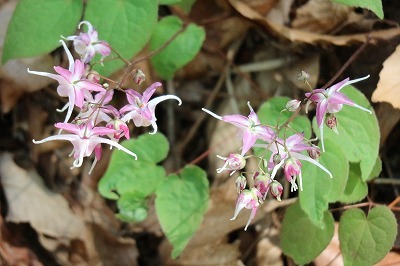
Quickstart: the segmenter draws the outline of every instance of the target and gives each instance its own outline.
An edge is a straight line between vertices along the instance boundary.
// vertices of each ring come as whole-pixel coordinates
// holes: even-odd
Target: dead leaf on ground
[[[65,238],[69,239],[80,238],[85,229],[84,222],[75,215],[71,210],[66,200],[60,195],[48,190],[44,184],[40,176],[34,171],[27,171],[16,165],[12,158],[11,154],[7,153],[0,156],[0,176],[2,184],[8,204],[8,212],[6,217],[6,221],[18,223],[25,222],[30,223],[33,228],[39,233],[58,238]]]
[[[194,266],[199,265],[200,261],[201,265],[208,266],[219,265],[223,266],[240,265],[236,263],[238,263],[240,255],[238,242],[232,244],[218,243],[209,243],[198,247],[192,248],[186,248],[178,258],[174,260],[170,258],[172,247],[168,243],[164,242],[160,247],[160,253],[162,257],[162,260],[165,265],[175,265]]]
[[[294,28],[316,33],[326,33],[331,31],[335,29],[346,21],[348,16],[352,12],[353,8],[352,7],[326,0],[311,0],[296,10],[296,16],[290,25]]]
[[[387,102],[393,105],[393,107],[400,109],[400,77],[399,73],[400,65],[400,44],[393,53],[387,58],[383,64],[383,68],[379,74],[380,78],[376,89],[372,95],[372,102]]]
[[[400,28],[395,28],[382,30],[378,30],[360,34],[343,35],[337,36],[315,33],[291,28],[272,22],[262,16],[257,12],[242,2],[237,0],[229,0],[229,2],[240,14],[249,19],[264,26],[267,30],[276,35],[287,39],[293,42],[301,42],[310,44],[329,43],[340,46],[347,45],[354,42],[362,43],[366,41],[366,36],[368,35],[370,39],[390,39],[396,36],[400,35]]]
[[[265,234],[262,239],[258,242],[257,247],[257,255],[256,253],[257,261],[257,266],[283,266],[282,254],[282,250],[279,245],[279,230],[273,227],[269,227],[265,229]]]

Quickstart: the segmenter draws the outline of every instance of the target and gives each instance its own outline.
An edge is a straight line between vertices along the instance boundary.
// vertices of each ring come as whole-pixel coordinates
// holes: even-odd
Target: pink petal
[[[317,104],[316,113],[316,117],[318,126],[321,126],[323,122],[327,108],[328,102],[329,101],[325,100],[323,101],[322,101]]]
[[[147,104],[149,101],[151,97],[155,92],[157,87],[159,87],[163,85],[159,82],[156,82],[154,83],[144,91],[142,99],[141,99],[144,104]]]

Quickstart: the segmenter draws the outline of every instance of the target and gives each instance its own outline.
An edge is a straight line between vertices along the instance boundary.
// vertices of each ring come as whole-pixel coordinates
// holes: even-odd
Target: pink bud
[[[328,114],[326,117],[326,118],[325,122],[327,126],[331,129],[337,134],[338,134],[337,127],[338,124],[337,119],[334,114]]]
[[[234,171],[230,174],[232,174],[236,171],[240,170],[244,168],[246,164],[246,161],[242,155],[238,154],[230,154],[227,158],[223,157],[217,155],[218,158],[225,160],[225,164],[220,168],[217,169],[217,173],[220,173],[225,170],[232,171]]]
[[[139,85],[144,82],[146,77],[145,76],[145,75],[141,70],[137,69],[134,74],[133,77],[134,82]]]
[[[246,186],[247,181],[245,177],[241,175],[239,175],[236,180],[235,183],[237,190],[238,193],[241,193],[244,189]]]
[[[274,180],[270,180],[269,184],[268,185],[268,191],[271,191],[271,194],[279,201],[281,201],[281,196],[283,191],[283,187],[278,181]]]
[[[297,100],[298,99],[295,99],[288,101],[286,105],[286,109],[291,112],[294,112],[300,107],[301,101]]]

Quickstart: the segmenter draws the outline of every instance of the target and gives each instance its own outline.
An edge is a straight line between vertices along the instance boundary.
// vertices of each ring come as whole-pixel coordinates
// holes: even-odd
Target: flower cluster
[[[98,39],[98,33],[88,21],[82,21],[78,27],[84,24],[88,27],[88,33],[81,33],[77,36],[70,36],[63,39],[72,41],[76,52],[81,59],[74,59],[65,42],[60,40],[69,61],[68,69],[58,66],[53,67],[57,74],[27,70],[30,74],[44,76],[58,81],[57,93],[62,97],[68,97],[68,101],[64,107],[58,111],[62,112],[68,110],[63,123],[56,123],[55,127],[60,129],[58,135],[50,136],[40,141],[32,140],[36,144],[57,140],[70,141],[73,146],[72,154],[75,159],[71,168],[80,167],[83,162],[83,158],[90,156],[94,153],[95,157],[90,172],[101,157],[103,143],[122,150],[137,159],[135,154],[118,143],[121,137],[130,138],[128,123],[132,120],[136,127],[146,127],[151,125],[153,129],[152,134],[157,132],[155,112],[156,105],[162,101],[169,99],[175,99],[181,105],[181,99],[174,95],[165,95],[151,99],[157,88],[162,85],[158,81],[144,91],[143,95],[132,89],[124,90],[128,103],[119,110],[110,104],[115,91],[107,83],[101,84],[99,74],[93,70],[91,63],[96,53],[102,56],[101,61],[112,52],[110,46],[107,42]],[[139,69],[133,78],[136,84],[144,82],[144,75]],[[77,116],[70,122],[75,107],[79,110]],[[61,131],[67,131],[69,134],[61,134]]]
[[[228,157],[217,156],[225,162],[222,167],[217,169],[218,173],[229,171],[231,175],[236,171],[240,173],[235,182],[238,195],[234,215],[231,220],[234,220],[243,208],[251,209],[251,213],[244,230],[246,230],[251,221],[255,217],[257,209],[265,200],[269,191],[280,202],[284,186],[276,180],[278,170],[282,168],[285,179],[291,184],[291,191],[303,190],[302,161],[306,161],[318,167],[330,177],[333,177],[329,170],[319,163],[318,159],[321,153],[320,148],[304,137],[304,133],[296,133],[281,139],[278,134],[282,128],[261,124],[259,119],[249,103],[250,114],[246,117],[238,114],[220,116],[204,108],[205,112],[220,120],[238,127],[242,141],[241,153],[231,153]],[[325,151],[323,139],[322,123],[325,118],[329,128],[336,130],[337,118],[333,115],[342,109],[343,104],[350,105],[371,113],[371,111],[356,104],[339,91],[345,86],[367,78],[369,76],[351,81],[346,79],[327,89],[317,89],[305,94],[306,103],[306,111],[311,103],[317,104],[316,118],[320,133],[322,150]],[[244,172],[239,172],[246,166],[246,159],[254,157],[259,160],[258,169],[253,173],[247,173],[246,178]],[[286,104],[286,111],[295,112],[300,110],[302,101],[292,100]],[[252,147],[260,148],[265,151],[262,156],[246,155]],[[298,78],[306,82],[309,76],[305,71]],[[268,154],[270,158],[263,158]]]

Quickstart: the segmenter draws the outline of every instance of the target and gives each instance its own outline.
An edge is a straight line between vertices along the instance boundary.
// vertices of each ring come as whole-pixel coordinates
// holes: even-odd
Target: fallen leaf
[[[279,230],[273,227],[269,227],[265,229],[265,234],[262,239],[258,242],[257,247],[257,252],[256,256],[257,260],[257,266],[283,266],[282,254],[282,250],[279,246]]]
[[[393,53],[387,58],[383,64],[383,68],[379,74],[380,78],[376,89],[373,93],[371,98],[373,102],[387,102],[393,105],[394,108],[400,109],[400,77],[399,73],[400,61],[400,44]]]
[[[229,0],[229,3],[243,16],[258,23],[276,36],[283,37],[293,42],[301,42],[310,44],[325,43],[329,43],[340,46],[348,45],[348,44],[356,42],[361,43],[367,40],[367,36],[371,39],[390,39],[396,36],[400,35],[400,28],[394,28],[382,30],[378,30],[365,33],[357,34],[335,36],[305,31],[291,28],[275,23],[274,23],[263,17],[257,12],[242,2],[237,0]]]
[[[331,31],[344,23],[349,15],[352,11],[352,7],[347,6],[330,1],[324,0],[311,0],[296,10],[296,16],[290,25],[294,28],[304,30],[311,32],[320,33],[326,33]]]
[[[70,209],[67,201],[60,195],[48,190],[44,184],[40,176],[34,171],[27,171],[16,165],[12,158],[12,154],[4,153],[0,158],[0,177],[8,204],[8,212],[6,217],[6,221],[18,223],[25,222],[29,223],[39,234],[43,234],[57,238],[65,238],[69,239],[80,238],[85,229],[84,222],[75,215]]]

